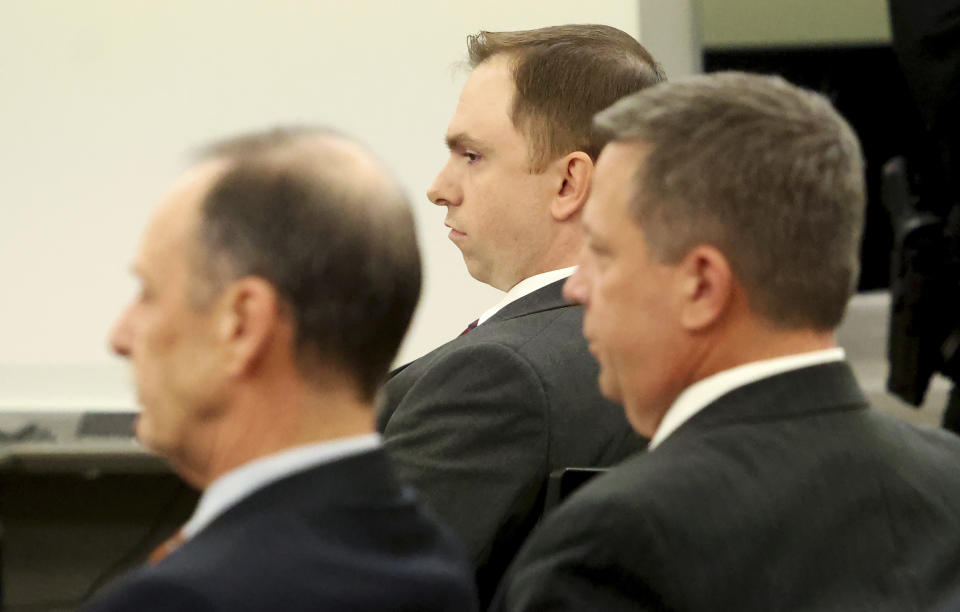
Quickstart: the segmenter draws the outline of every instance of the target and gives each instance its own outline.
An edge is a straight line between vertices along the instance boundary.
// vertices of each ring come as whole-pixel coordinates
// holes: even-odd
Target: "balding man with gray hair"
[[[649,449],[588,484],[542,523],[522,550],[503,583],[495,610],[705,610],[940,610],[960,586],[960,438],[941,431],[919,429],[870,408],[833,336],[856,281],[864,199],[861,153],[855,134],[825,98],[774,77],[729,73],[678,80],[627,97],[595,117],[595,127],[610,141],[601,153],[583,221],[588,241],[564,295],[585,305],[584,333],[600,366],[599,385],[605,397],[622,403],[633,428],[651,438]]]
[[[204,492],[194,514],[175,537],[155,552],[149,564],[118,581],[84,609],[91,611],[433,610],[450,612],[477,609],[471,571],[454,537],[423,512],[395,477],[374,430],[372,402],[401,341],[420,293],[420,265],[411,210],[396,182],[367,151],[345,137],[321,130],[297,129],[244,136],[220,144],[179,180],[149,223],[132,267],[143,288],[118,320],[111,339],[114,351],[132,362],[141,409],[136,429],[139,441],[168,460],[176,472]]]

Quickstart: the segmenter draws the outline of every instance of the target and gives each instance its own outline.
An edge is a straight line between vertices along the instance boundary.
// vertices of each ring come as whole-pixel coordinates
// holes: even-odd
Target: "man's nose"
[[[426,195],[431,202],[439,206],[456,206],[460,204],[459,190],[456,185],[449,170],[448,164],[441,169],[427,190]]]
[[[109,338],[109,343],[110,347],[114,353],[122,357],[129,358],[131,354],[132,340],[132,331],[129,319],[129,306],[121,315],[114,325]]]

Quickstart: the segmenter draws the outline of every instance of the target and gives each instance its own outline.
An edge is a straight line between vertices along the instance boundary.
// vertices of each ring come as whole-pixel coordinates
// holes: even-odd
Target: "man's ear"
[[[555,221],[566,221],[575,215],[581,210],[589,195],[594,169],[594,164],[589,155],[581,151],[574,151],[557,161],[561,176],[561,183],[551,206],[551,214]]]
[[[691,249],[683,258],[680,263],[682,290],[681,324],[689,331],[698,331],[708,328],[721,319],[730,307],[733,294],[735,281],[728,260],[717,248],[707,245],[698,245]]]
[[[224,350],[226,368],[230,375],[235,376],[248,371],[264,357],[279,328],[281,314],[279,297],[274,287],[264,279],[248,275],[235,281],[225,290],[221,298],[217,324],[218,339]]]

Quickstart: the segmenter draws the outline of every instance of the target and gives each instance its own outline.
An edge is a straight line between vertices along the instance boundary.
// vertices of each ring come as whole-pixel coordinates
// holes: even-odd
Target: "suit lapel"
[[[479,337],[481,330],[487,325],[540,312],[575,306],[562,297],[562,287],[566,279],[561,279],[512,302],[493,315],[489,320],[468,334],[456,337],[419,358],[393,369],[388,376],[388,380],[396,376],[409,367],[422,361],[428,361],[436,354],[452,344],[458,342],[464,342]]]
[[[562,287],[567,279],[561,279],[543,287],[508,304],[492,316],[484,325],[545,311],[572,306],[573,305],[562,297]]]
[[[383,389],[378,404],[376,422],[378,431],[383,432],[391,418],[400,398],[406,393],[406,389],[428,368],[433,360],[452,348],[479,341],[485,341],[487,334],[501,322],[545,311],[574,307],[572,303],[565,300],[562,295],[562,288],[566,279],[561,279],[545,286],[508,304],[496,313],[488,320],[469,333],[455,338],[426,354],[391,371],[388,376],[387,385],[396,385],[403,379],[409,381],[407,385]],[[398,376],[409,368],[406,377]]]

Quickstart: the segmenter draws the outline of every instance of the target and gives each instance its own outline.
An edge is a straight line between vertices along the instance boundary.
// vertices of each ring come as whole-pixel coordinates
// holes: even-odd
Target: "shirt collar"
[[[219,516],[251,494],[280,479],[316,466],[377,448],[382,442],[378,433],[368,434],[314,443],[295,447],[256,459],[240,466],[222,475],[206,488],[192,516],[182,529],[182,535],[189,540]]]
[[[521,281],[508,291],[500,302],[483,313],[478,320],[478,325],[482,324],[503,308],[520,298],[525,296],[552,283],[570,276],[575,271],[576,266],[550,271],[532,276]]]
[[[845,360],[845,351],[838,347],[752,362],[723,371],[703,379],[686,388],[676,399],[664,415],[648,446],[648,450],[653,450],[683,424],[718,398],[737,388],[777,374],[818,364]]]

